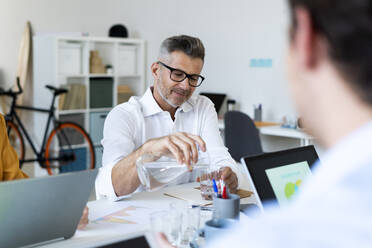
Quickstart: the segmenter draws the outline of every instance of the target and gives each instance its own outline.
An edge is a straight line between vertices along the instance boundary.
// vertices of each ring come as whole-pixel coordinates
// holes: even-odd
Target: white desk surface
[[[314,138],[308,135],[303,131],[298,129],[285,128],[278,125],[274,125],[276,126],[270,126],[258,127],[259,132],[264,135],[276,136],[290,138],[309,140],[313,139]],[[220,130],[224,130],[224,120],[219,118],[218,122],[218,126]]]
[[[313,139],[311,136],[307,135],[304,131],[296,129],[286,128],[284,128],[280,126],[269,126],[265,127],[260,127],[259,130],[261,134],[265,135],[278,136],[291,138],[304,139],[309,139],[307,140]]]
[[[162,194],[167,190],[166,188],[155,192],[143,192],[136,194],[130,198],[124,199],[122,201],[114,202],[106,200],[100,200],[88,202],[89,212],[89,218],[90,222],[84,230],[77,230],[75,234],[72,238],[44,245],[43,247],[53,248],[66,247],[91,247],[107,240],[114,240],[120,238],[130,238],[148,232],[150,229],[149,219],[147,224],[139,225],[133,225],[129,227],[126,225],[122,225],[123,228],[118,228],[118,224],[105,223],[104,225],[96,224],[91,220],[95,220],[101,213],[101,216],[110,214],[113,210],[106,210],[105,214],[105,209],[121,208],[129,204],[138,205],[147,205],[153,212],[168,209],[170,202],[183,201]],[[256,202],[254,196],[241,199],[241,203],[246,204]],[[192,183],[188,184],[184,184],[183,187],[194,187],[198,186],[198,183]],[[250,189],[246,185],[242,185],[244,189]]]

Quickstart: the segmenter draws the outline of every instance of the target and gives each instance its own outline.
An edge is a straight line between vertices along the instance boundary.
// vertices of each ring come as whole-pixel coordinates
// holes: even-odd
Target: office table
[[[274,122],[257,121],[254,122],[256,127],[258,128],[271,126],[275,126],[280,125],[280,123]],[[220,130],[224,130],[225,126],[224,124],[224,120],[223,118],[219,118],[218,121],[218,126]]]
[[[313,139],[314,138],[310,136],[303,131],[298,129],[284,128],[280,126],[264,126],[266,127],[261,127],[259,128],[260,134],[265,135],[276,136],[288,138],[300,139],[300,145],[302,146],[306,146],[311,144]]]
[[[115,208],[118,210],[130,206],[140,206],[149,208],[153,212],[169,209],[169,205],[171,202],[184,201],[175,198],[164,195],[164,194],[168,189],[167,188],[154,192],[144,192],[138,193],[129,198],[116,202],[105,200],[107,199],[88,202],[89,212],[89,218],[90,222],[84,230],[77,230],[74,236],[70,239],[59,241],[42,246],[43,248],[78,247],[91,247],[107,240],[114,240],[120,238],[131,238],[145,233],[150,231],[150,225],[149,220],[141,220],[143,224],[121,225],[110,222],[101,222],[96,220],[101,217],[110,214]],[[256,203],[255,196],[250,197],[241,199],[242,204]],[[182,187],[198,187],[198,183],[183,184]],[[245,184],[242,188],[250,190],[249,186]],[[144,216],[138,216],[139,219]]]
[[[273,122],[255,122],[255,124],[259,131],[261,135],[273,136],[287,138],[299,139],[300,141],[300,146],[306,146],[312,144],[312,141],[314,138],[307,134],[302,130],[298,129],[294,129],[281,127],[279,123]],[[223,119],[219,119],[218,122],[218,126],[220,130],[222,137],[224,134],[224,128],[225,128]]]

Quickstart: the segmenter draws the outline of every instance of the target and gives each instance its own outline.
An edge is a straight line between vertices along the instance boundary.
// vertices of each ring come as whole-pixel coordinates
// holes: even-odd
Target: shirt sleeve
[[[9,142],[4,118],[0,114],[0,129],[1,135],[0,140],[1,138],[0,145],[1,154],[0,165],[0,179],[5,181],[19,179],[28,178],[28,177],[19,167],[19,162],[17,154],[13,147],[11,146]]]
[[[134,193],[124,196],[117,196],[114,190],[112,182],[112,169],[115,165],[117,163],[131,153],[135,148],[135,142],[134,138],[137,132],[137,129],[133,119],[133,114],[131,114],[119,105],[110,112],[105,121],[103,133],[103,138],[101,142],[103,146],[102,169],[101,167],[95,184],[97,199],[106,198],[114,201],[129,197]],[[140,187],[133,193],[140,191],[142,187]]]
[[[231,168],[238,178],[238,187],[240,186],[242,181],[244,178],[244,171],[233,159],[224,145],[220,132],[218,125],[218,117],[212,102],[208,100],[205,105],[203,113],[202,126],[201,131],[201,135],[202,139],[206,142],[207,148],[212,164],[220,167],[227,166]]]

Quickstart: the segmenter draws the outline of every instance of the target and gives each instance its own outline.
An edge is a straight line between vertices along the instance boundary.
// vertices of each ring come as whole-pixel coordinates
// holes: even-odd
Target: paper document
[[[206,200],[202,199],[201,195],[200,190],[196,188],[189,185],[188,186],[182,185],[177,185],[179,186],[170,187],[165,189],[164,191],[164,195],[184,200],[190,203],[190,204],[204,206],[209,205],[213,203],[211,200]]]
[[[94,202],[90,202],[87,207],[94,208],[94,211],[90,211],[89,217],[90,225],[97,225],[101,227],[111,231],[115,230],[119,232],[131,232],[139,230],[148,229],[143,227],[148,227],[150,223],[150,217],[151,213],[162,210],[167,210],[168,206],[157,205],[151,202],[137,201],[110,202],[110,204],[100,204],[99,201]]]

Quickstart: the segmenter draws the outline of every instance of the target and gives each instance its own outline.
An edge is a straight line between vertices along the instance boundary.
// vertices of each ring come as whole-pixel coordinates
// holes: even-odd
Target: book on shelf
[[[84,84],[80,83],[74,83],[63,86],[69,90],[68,93],[61,95],[59,99],[59,103],[58,106],[59,110],[66,110],[81,109],[85,109],[86,107],[86,87]]]
[[[64,103],[65,101],[66,93],[64,94],[59,95],[58,104],[58,110],[63,110]]]

